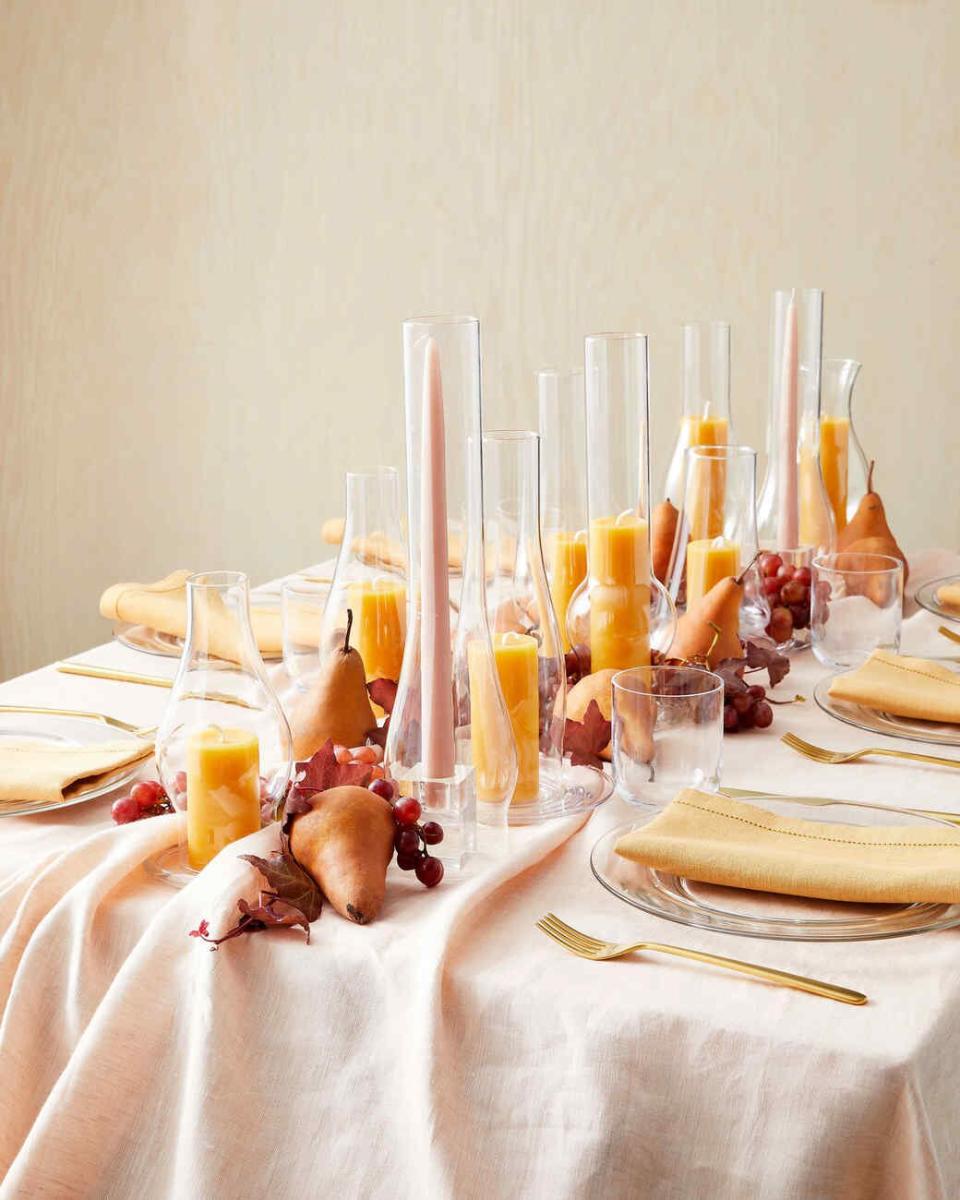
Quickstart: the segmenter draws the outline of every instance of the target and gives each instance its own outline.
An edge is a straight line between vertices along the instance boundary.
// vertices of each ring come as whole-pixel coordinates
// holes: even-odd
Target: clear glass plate
[[[829,687],[836,675],[845,672],[835,672],[818,681],[814,688],[814,699],[821,710],[838,720],[866,731],[902,739],[940,745],[960,746],[960,726],[899,716],[851,702],[835,699],[829,695]],[[959,667],[955,660],[936,659],[950,666]]]
[[[26,713],[0,713],[0,739],[26,739],[45,744],[78,747],[137,740],[133,734],[105,724],[93,718],[67,717],[54,714]],[[0,804],[0,816],[17,816],[56,811],[106,795],[134,779],[143,765],[143,759],[98,779],[92,784],[71,789],[65,799],[57,803],[29,803],[21,805]]]
[[[609,799],[613,792],[613,780],[606,773],[588,766],[573,766],[567,761],[559,771],[554,764],[541,757],[540,772],[540,792],[537,799],[528,804],[512,805],[508,811],[508,823],[513,826],[534,824],[550,819],[592,810]]]
[[[955,575],[930,581],[922,585],[915,594],[915,599],[920,606],[935,615],[954,621],[960,621],[960,612],[950,610],[940,605],[936,598],[936,591],[943,585],[960,583],[960,576]]]
[[[591,852],[591,866],[597,879],[611,893],[633,906],[673,922],[723,933],[777,940],[834,941],[878,939],[902,936],[960,925],[960,904],[920,903],[864,904],[812,899],[723,887],[653,870],[618,856],[613,848],[621,836],[648,823],[658,814],[652,813],[638,817],[602,836]],[[825,812],[822,820],[840,824],[901,826],[946,825],[950,823],[893,808],[837,802]],[[758,796],[748,802],[785,817],[810,820],[809,807],[784,798]]]
[[[165,657],[180,658],[183,648],[183,639],[177,636],[165,633],[142,624],[130,624],[121,622],[114,625],[113,636],[116,641],[131,649]],[[251,594],[251,608],[256,609],[277,609],[280,605],[280,594],[264,591]],[[268,662],[278,661],[283,657],[280,651],[270,654],[262,653],[262,658]]]

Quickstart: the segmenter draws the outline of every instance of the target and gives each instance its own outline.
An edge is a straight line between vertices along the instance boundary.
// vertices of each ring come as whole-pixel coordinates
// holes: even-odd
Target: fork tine
[[[570,952],[582,957],[588,957],[587,953],[569,941],[561,934],[550,927],[541,919],[536,923],[538,928],[555,942]]]
[[[555,918],[551,919],[552,914],[548,914],[538,922],[542,927],[558,939],[572,946],[577,946],[581,945],[581,941],[570,933],[566,926]]]
[[[562,923],[559,925],[543,920],[541,924],[542,928],[562,944],[568,947],[576,953],[588,956],[596,952],[596,948],[591,944],[567,932]]]
[[[543,919],[548,921],[556,928],[561,931],[570,939],[594,951],[604,948],[608,944],[603,941],[581,932],[564,922],[554,914],[550,913]]]
[[[791,733],[785,733],[781,739],[784,744],[812,760],[820,762],[831,763],[835,761],[836,757],[834,753],[807,742]]]

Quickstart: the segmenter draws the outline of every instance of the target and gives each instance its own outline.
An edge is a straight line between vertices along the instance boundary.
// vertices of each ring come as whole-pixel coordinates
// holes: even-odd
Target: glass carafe
[[[677,438],[666,476],[663,494],[678,510],[682,507],[686,466],[685,451],[692,446],[735,443],[730,406],[730,325],[720,321],[687,323],[683,326],[682,411]]]
[[[156,754],[159,777],[177,809],[187,810],[186,839],[154,863],[174,883],[184,882],[228,844],[260,828],[262,815],[268,820],[286,793],[292,770],[292,741],[289,726],[268,679],[251,627],[248,578],[240,572],[211,572],[192,575],[187,582],[188,614],[187,634],[179,666],[157,735]]]
[[[868,463],[854,426],[852,412],[853,390],[862,365],[854,359],[823,359],[821,382],[820,463],[825,487],[833,514],[838,536],[852,517],[867,489]]]

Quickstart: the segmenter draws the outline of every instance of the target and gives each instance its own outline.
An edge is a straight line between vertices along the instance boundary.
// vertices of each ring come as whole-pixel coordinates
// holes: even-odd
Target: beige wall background
[[[0,678],[105,639],[97,597],[114,580],[158,577],[176,566],[244,568],[260,581],[322,557],[320,522],[340,510],[344,467],[402,460],[400,320],[423,311],[473,311],[482,318],[486,423],[525,425],[535,422],[534,369],[579,361],[586,331],[634,327],[651,335],[654,477],[662,477],[678,414],[681,321],[717,317],[734,323],[733,404],[741,439],[763,444],[769,294],[775,286],[814,285],[825,288],[825,352],[863,360],[855,416],[896,531],[907,548],[960,541],[957,281],[960,276],[960,6],[953,0],[656,0],[317,1],[245,0],[0,0]]]

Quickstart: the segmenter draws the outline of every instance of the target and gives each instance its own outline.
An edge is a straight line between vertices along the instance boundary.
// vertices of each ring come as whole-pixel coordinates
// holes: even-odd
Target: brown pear
[[[740,609],[744,593],[743,582],[745,572],[738,577],[726,577],[721,579],[700,598],[689,606],[678,622],[675,637],[669,651],[670,658],[705,660],[710,668],[727,657],[740,657],[742,650],[739,634]]]
[[[872,459],[869,469],[866,492],[853,517],[838,536],[838,550],[864,554],[882,554],[897,558],[902,562],[904,581],[906,585],[909,570],[906,558],[887,523],[884,506],[879,494],[873,490],[873,476],[875,463]]]
[[[393,855],[395,827],[391,804],[368,789],[354,786],[337,786],[314,797],[312,809],[295,817],[290,832],[290,847],[296,859],[311,876],[338,913],[359,924],[368,923],[378,915],[384,901],[387,869]]]
[[[679,512],[668,497],[653,509],[651,517],[651,569],[659,582],[666,584],[671,561],[679,518]]]
[[[358,651],[349,645],[353,619],[352,610],[348,609],[346,630],[342,646],[337,646],[326,653],[316,678],[308,690],[293,706],[290,716],[295,758],[301,760],[310,757],[330,738],[337,744],[350,747],[362,744],[376,722],[367,691],[363,662]]]

